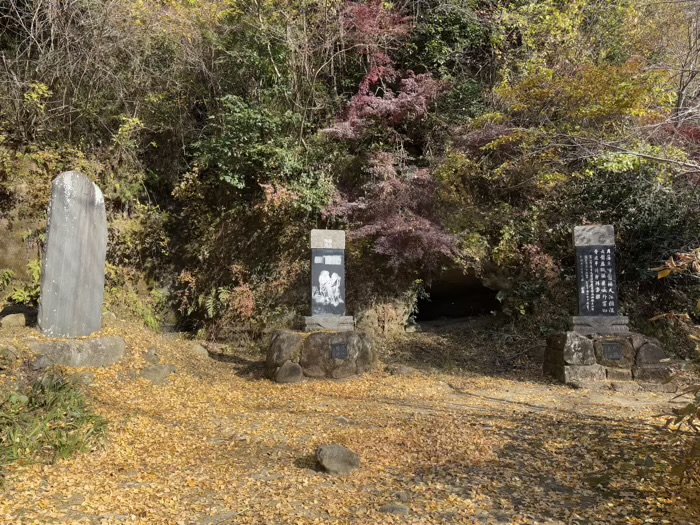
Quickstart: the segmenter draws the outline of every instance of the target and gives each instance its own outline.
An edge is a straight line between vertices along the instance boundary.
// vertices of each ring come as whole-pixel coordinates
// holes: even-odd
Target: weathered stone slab
[[[594,342],[595,354],[597,363],[609,368],[614,368],[629,369],[633,366],[635,359],[635,352],[633,346],[626,336],[604,336],[602,337],[597,337]]]
[[[626,335],[630,333],[628,324],[629,320],[627,316],[573,316],[573,330],[583,335],[608,334],[613,334]]]
[[[119,336],[84,340],[66,341],[37,342],[29,344],[30,350],[39,356],[34,368],[45,368],[52,365],[59,365],[73,367],[104,367],[112,365],[119,361],[124,355],[126,347],[125,341]]]
[[[606,368],[606,376],[608,380],[613,381],[632,381],[633,378],[631,369],[619,368]]]
[[[345,250],[345,230],[332,230],[312,229],[310,236],[310,247],[313,249],[328,249]]]
[[[107,237],[107,225],[103,195],[99,188],[84,175],[78,172],[63,172],[53,181],[51,201],[48,212],[46,252],[44,259],[38,322],[41,332],[50,337],[77,337],[89,335],[101,329],[101,322]]]
[[[672,369],[670,367],[663,364],[648,364],[641,367],[637,367],[633,369],[633,378],[638,381],[663,383],[669,380],[673,373]]]

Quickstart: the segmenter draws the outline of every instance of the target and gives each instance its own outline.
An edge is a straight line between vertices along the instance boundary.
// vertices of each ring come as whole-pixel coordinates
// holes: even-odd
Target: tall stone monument
[[[273,332],[267,354],[266,367],[268,376],[278,383],[292,383],[300,381],[305,377],[315,378],[340,379],[361,374],[373,367],[376,361],[372,340],[367,334],[354,330],[353,316],[346,316],[345,281],[345,232],[338,230],[315,230],[311,231],[312,272],[311,295],[311,316],[305,317],[304,331],[280,330]]]
[[[43,334],[52,337],[77,337],[90,335],[101,328],[101,324],[107,240],[107,226],[104,199],[101,190],[82,173],[71,171],[60,174],[52,183],[52,194],[48,212],[46,251],[43,264],[38,322],[39,328]]]
[[[345,289],[345,232],[341,230],[323,230],[315,229],[311,231],[312,272],[311,295],[311,317],[305,317],[305,331],[329,330],[336,331],[352,331],[354,327],[353,316],[346,316]]]
[[[663,350],[657,341],[629,331],[628,318],[619,315],[615,261],[614,227],[609,225],[576,226],[573,237],[576,255],[579,314],[573,318],[574,331],[552,334],[548,337],[543,366],[544,373],[565,383],[592,388],[609,388],[635,391],[639,389],[654,390],[665,388],[662,384],[670,374],[670,366]]]
[[[619,315],[615,263],[615,252],[614,229],[612,225],[575,226],[573,235],[576,254],[577,282],[579,303],[579,315],[573,317],[574,331],[584,335],[593,334],[629,334],[627,317]]]

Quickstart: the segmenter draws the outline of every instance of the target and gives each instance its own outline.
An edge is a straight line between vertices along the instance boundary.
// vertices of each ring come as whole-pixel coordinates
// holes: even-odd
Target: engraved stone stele
[[[90,335],[101,328],[102,305],[103,301],[107,236],[107,224],[103,195],[100,189],[82,173],[71,171],[60,174],[52,183],[52,193],[48,213],[46,252],[44,257],[38,320],[39,328],[43,334],[52,337],[78,337]]]
[[[305,331],[352,331],[354,327],[353,316],[346,316],[345,289],[345,232],[341,230],[327,230],[313,229],[310,236],[310,245],[312,254],[311,317],[305,317]]]
[[[618,315],[617,280],[615,266],[615,250],[614,229],[613,225],[589,225],[574,227],[573,238],[576,252],[577,280],[579,303],[579,315],[573,317],[574,331],[585,335],[600,334],[629,334],[628,317]]]

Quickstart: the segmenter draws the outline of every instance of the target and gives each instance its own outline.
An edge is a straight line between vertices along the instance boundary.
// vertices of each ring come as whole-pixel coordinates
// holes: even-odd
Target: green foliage
[[[54,462],[60,459],[67,458],[77,452],[86,452],[92,450],[99,444],[107,429],[107,422],[92,412],[87,404],[83,394],[76,385],[57,374],[47,373],[33,383],[27,393],[13,392],[0,402],[0,471],[8,464],[15,461],[45,461]]]
[[[27,265],[30,281],[19,287],[15,287],[9,298],[12,302],[29,306],[37,306],[41,292],[41,285],[42,265],[41,260],[35,259]]]
[[[14,277],[14,272],[8,269],[0,270],[0,291],[3,291],[10,283]]]
[[[167,311],[168,301],[167,294],[163,291],[148,285],[140,272],[132,268],[115,266],[108,262],[106,272],[104,306],[107,310],[126,318],[138,320],[153,330],[159,330]]]
[[[282,113],[272,111],[262,106],[245,102],[242,98],[230,95],[220,99],[220,110],[218,115],[212,116],[206,137],[196,144],[200,166],[203,171],[210,170],[215,176],[239,190],[249,189],[257,184],[274,181],[285,182],[295,181],[306,169],[302,150],[291,134],[300,124],[299,116],[289,111]]]

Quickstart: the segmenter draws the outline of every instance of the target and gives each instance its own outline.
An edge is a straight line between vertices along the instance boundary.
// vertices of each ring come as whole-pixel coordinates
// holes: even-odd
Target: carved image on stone
[[[66,172],[59,175],[52,183],[52,193],[49,207],[46,249],[43,264],[38,322],[40,330],[46,335],[54,337],[77,337],[89,335],[101,328],[101,323],[107,238],[107,224],[103,195],[99,188],[84,175],[78,172]]]
[[[312,315],[345,315],[344,260],[344,250],[330,249],[312,249]]]
[[[327,270],[322,270],[319,276],[318,286],[314,286],[312,295],[313,299],[317,304],[337,306],[344,302],[341,298],[340,293],[341,277],[334,271],[331,276]]]

